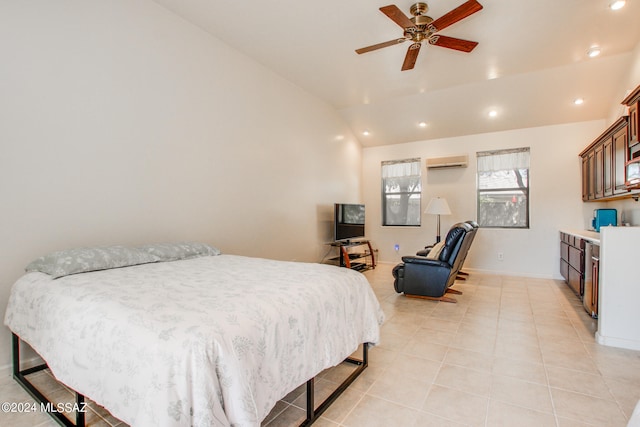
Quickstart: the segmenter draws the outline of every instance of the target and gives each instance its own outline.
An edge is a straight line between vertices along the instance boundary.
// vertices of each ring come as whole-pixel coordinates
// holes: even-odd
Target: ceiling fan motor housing
[[[404,33],[405,38],[411,39],[414,43],[418,43],[428,38],[432,33],[429,29],[429,25],[434,20],[429,16],[425,15],[428,10],[428,5],[422,2],[418,2],[411,6],[410,13],[414,16],[409,19],[417,26],[417,30],[412,29],[408,29]]]
[[[412,5],[410,9],[410,13],[415,16],[424,15],[428,10],[428,6],[427,4],[422,2],[415,3],[417,4]]]

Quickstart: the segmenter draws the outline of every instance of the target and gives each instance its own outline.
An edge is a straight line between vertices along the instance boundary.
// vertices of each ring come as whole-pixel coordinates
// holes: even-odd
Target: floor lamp
[[[450,215],[451,213],[449,206],[445,198],[435,197],[430,200],[430,201],[424,213],[437,215],[437,230],[436,243],[440,242],[441,238],[440,231],[440,215]]]

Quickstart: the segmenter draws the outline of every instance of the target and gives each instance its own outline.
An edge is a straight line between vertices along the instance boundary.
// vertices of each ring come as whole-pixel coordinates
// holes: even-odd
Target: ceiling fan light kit
[[[402,67],[402,71],[413,69],[422,44],[426,40],[429,44],[469,53],[477,46],[478,42],[459,39],[437,34],[441,30],[477,12],[484,7],[475,0],[469,0],[436,20],[426,15],[429,6],[421,1],[411,6],[410,11],[412,18],[408,18],[396,5],[381,6],[380,11],[404,29],[403,37],[386,42],[380,43],[356,50],[356,53],[360,54],[409,41],[412,42],[407,51]]]

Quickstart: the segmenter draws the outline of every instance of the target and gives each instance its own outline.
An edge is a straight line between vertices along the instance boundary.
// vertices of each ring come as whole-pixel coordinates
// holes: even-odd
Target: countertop
[[[576,236],[589,241],[595,244],[600,245],[600,233],[595,231],[587,230],[565,229],[561,229],[560,232]]]

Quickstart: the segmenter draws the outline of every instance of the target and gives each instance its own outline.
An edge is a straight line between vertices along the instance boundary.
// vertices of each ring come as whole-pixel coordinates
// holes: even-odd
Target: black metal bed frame
[[[40,404],[41,408],[45,408],[50,416],[61,425],[65,427],[85,427],[85,412],[76,411],[75,425],[61,412],[55,410],[56,406],[25,377],[48,368],[46,363],[23,370],[20,369],[20,339],[16,334],[12,333],[13,378]],[[306,383],[306,411],[307,417],[299,427],[304,427],[312,425],[368,366],[368,343],[362,343],[362,359],[348,358],[344,361],[358,366],[322,403],[315,409],[314,391],[315,377],[310,379]],[[85,408],[85,396],[75,391],[77,408]]]
[[[85,412],[80,411],[76,411],[76,420],[74,425],[62,412],[57,411],[54,403],[45,396],[26,378],[26,376],[43,370],[48,368],[46,363],[37,366],[22,370],[20,368],[20,339],[16,334],[12,333],[13,378],[41,405],[40,408],[46,410],[51,417],[61,425],[65,427],[85,427]],[[78,408],[85,408],[84,395],[76,392],[76,404]]]
[[[368,343],[362,343],[362,359],[360,360],[349,357],[344,361],[359,366],[339,385],[318,407],[314,409],[314,383],[315,377],[308,380],[306,384],[306,409],[307,417],[304,422],[299,425],[301,427],[310,425],[325,412],[328,408],[368,366]]]

